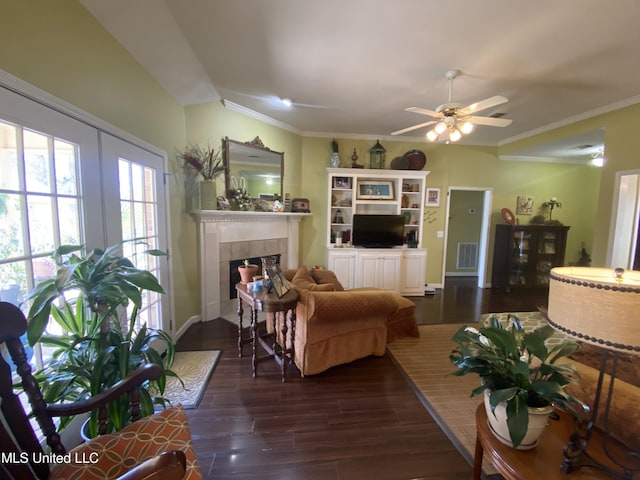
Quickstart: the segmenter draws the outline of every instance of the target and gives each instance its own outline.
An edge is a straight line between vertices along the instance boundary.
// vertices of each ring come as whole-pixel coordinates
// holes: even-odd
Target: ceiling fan
[[[448,102],[437,107],[435,111],[417,107],[409,107],[404,110],[433,117],[437,119],[392,132],[391,135],[400,135],[427,126],[435,124],[434,128],[427,132],[426,136],[429,141],[436,141],[441,135],[446,134],[446,143],[458,141],[463,135],[471,132],[475,125],[482,125],[500,127],[506,127],[512,123],[511,119],[478,116],[474,115],[480,111],[508,102],[508,99],[502,96],[494,96],[467,106],[451,102],[452,94],[453,80],[460,74],[460,70],[451,70],[446,72],[446,78],[450,81],[449,88],[449,98]]]

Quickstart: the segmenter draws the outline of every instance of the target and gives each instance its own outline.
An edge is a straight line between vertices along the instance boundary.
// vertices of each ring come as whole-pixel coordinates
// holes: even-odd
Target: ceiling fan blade
[[[464,120],[477,125],[482,125],[498,127],[506,127],[512,123],[512,119],[498,118],[489,117],[473,116],[465,116]]]
[[[417,113],[434,117],[438,118],[442,115],[441,114],[435,111],[422,108],[418,107],[409,107],[404,110],[407,111]]]
[[[508,102],[508,98],[501,96],[494,96],[484,100],[474,103],[466,107],[460,109],[460,113],[463,115],[473,114],[486,109]]]
[[[397,131],[392,132],[391,135],[398,135],[427,126],[436,123],[436,121],[429,121],[424,123],[405,128]]]

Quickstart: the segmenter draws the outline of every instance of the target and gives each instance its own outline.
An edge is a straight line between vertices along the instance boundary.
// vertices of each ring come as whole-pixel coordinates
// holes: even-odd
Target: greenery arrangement
[[[217,151],[210,147],[205,148],[197,145],[190,145],[185,148],[184,152],[178,154],[178,159],[183,160],[183,165],[187,168],[192,168],[206,180],[212,180],[216,178],[224,172],[224,166],[221,155],[221,148]]]
[[[564,386],[577,380],[578,374],[570,364],[557,364],[557,360],[572,354],[578,347],[577,342],[567,341],[548,348],[545,342],[555,331],[551,326],[546,325],[527,333],[517,316],[509,314],[507,326],[503,326],[495,315],[489,318],[488,325],[477,328],[464,326],[457,331],[452,340],[459,345],[450,353],[450,360],[457,368],[451,375],[460,376],[470,373],[478,374],[482,380],[481,385],[471,392],[472,397],[489,389],[490,395],[490,402],[492,413],[500,402],[506,402],[507,422],[509,431],[514,447],[518,447],[527,432],[528,424],[528,414],[527,407],[542,407],[554,404],[580,418],[586,407],[582,402],[564,391]]]
[[[28,295],[27,299],[31,302],[28,318],[27,336],[30,345],[40,342],[43,346],[53,349],[51,359],[44,368],[35,374],[47,403],[72,402],[93,396],[110,387],[141,366],[152,362],[163,368],[163,375],[155,381],[144,384],[140,391],[140,406],[142,416],[152,415],[155,405],[164,405],[168,402],[162,396],[168,376],[177,376],[169,368],[173,362],[175,350],[172,339],[164,331],[147,328],[145,324],[136,330],[135,326],[145,290],[162,294],[163,290],[156,277],[148,271],[137,269],[130,260],[117,254],[123,245],[119,244],[103,250],[96,249],[83,256],[76,254],[84,247],[67,245],[58,248],[53,256],[58,269],[55,278],[40,282]],[[108,431],[118,431],[130,421],[129,399],[124,396],[108,405]],[[98,434],[97,412],[92,412],[90,424],[90,437]],[[158,343],[165,351],[164,358],[151,344]],[[158,256],[166,253],[157,250],[147,250],[146,254]],[[72,418],[63,418],[59,429],[65,428]],[[46,331],[50,318],[56,327]]]
[[[237,210],[246,211],[250,210],[252,206],[253,202],[250,196],[244,188],[231,189],[231,201],[236,205]]]

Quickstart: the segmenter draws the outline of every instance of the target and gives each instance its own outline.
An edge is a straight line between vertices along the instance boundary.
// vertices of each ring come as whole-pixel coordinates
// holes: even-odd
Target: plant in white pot
[[[556,361],[572,354],[578,347],[577,342],[565,341],[548,348],[545,342],[555,331],[549,324],[526,333],[522,324],[515,315],[509,314],[508,325],[503,326],[496,316],[491,316],[486,325],[477,327],[462,326],[451,339],[459,345],[450,353],[450,360],[457,368],[451,375],[460,376],[473,372],[481,377],[481,385],[471,392],[473,396],[484,392],[489,422],[493,432],[501,441],[516,448],[525,449],[534,447],[554,406],[561,408],[580,418],[587,407],[579,400],[563,391],[567,384],[576,382],[578,375],[572,365]],[[528,432],[533,421],[530,415],[535,413],[541,413],[540,426],[536,432]],[[498,420],[503,420],[502,426]]]

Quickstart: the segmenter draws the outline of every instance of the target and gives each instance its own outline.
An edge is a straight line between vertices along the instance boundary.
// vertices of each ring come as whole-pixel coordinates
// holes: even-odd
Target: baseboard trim
[[[178,341],[181,337],[187,331],[190,326],[196,323],[198,323],[202,321],[200,315],[196,315],[191,317],[173,334],[174,339],[174,343]]]

